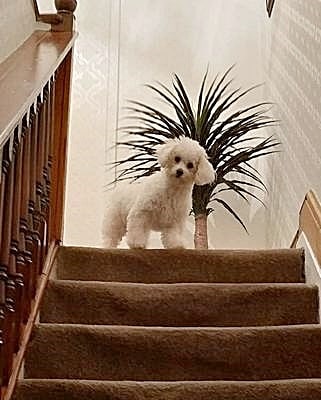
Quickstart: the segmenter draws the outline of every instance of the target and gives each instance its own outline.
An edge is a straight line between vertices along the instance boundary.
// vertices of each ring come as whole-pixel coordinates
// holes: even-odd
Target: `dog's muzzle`
[[[182,169],[178,169],[176,172],[176,177],[178,178],[182,176],[183,174],[183,170]]]

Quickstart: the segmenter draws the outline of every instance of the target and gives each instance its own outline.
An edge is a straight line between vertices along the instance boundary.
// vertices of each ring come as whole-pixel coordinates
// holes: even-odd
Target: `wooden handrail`
[[[299,239],[301,233],[303,232],[307,238],[308,241],[319,264],[321,265],[321,204],[316,194],[312,189],[306,195],[299,213],[299,226],[294,238],[291,244],[291,247],[295,247]]]
[[[72,48],[77,35],[74,33],[56,33],[44,31],[35,31],[28,40],[0,65],[0,149],[5,144],[16,125],[30,109],[31,104],[33,104],[49,80],[54,74],[57,68],[65,58]]]
[[[53,251],[62,238],[68,127],[73,45],[76,37],[74,32],[61,32],[35,31],[25,43],[0,65],[0,256],[0,367],[1,399],[9,400],[13,390],[25,349],[49,274],[44,269],[51,265]],[[60,4],[69,5],[76,0],[61,0]]]

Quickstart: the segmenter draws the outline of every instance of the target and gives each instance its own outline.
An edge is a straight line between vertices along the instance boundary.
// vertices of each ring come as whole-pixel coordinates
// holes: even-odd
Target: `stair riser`
[[[76,248],[61,248],[58,257],[58,267],[56,272],[58,279],[64,279],[124,282],[157,283],[201,282],[210,283],[233,283],[304,282],[304,259],[302,250],[258,251],[218,251],[172,250],[107,250]]]
[[[320,376],[321,366],[321,327],[280,328],[216,329],[169,329],[163,328],[93,327],[74,326],[62,327],[54,325],[47,327],[43,325],[37,329],[27,357],[25,368],[26,378],[54,378],[108,380],[146,380],[161,381],[192,380],[257,380],[303,378],[314,378]]]
[[[48,287],[41,313],[41,322],[54,323],[71,323],[117,325],[164,326],[263,326],[271,325],[312,324],[318,322],[318,289],[300,285],[203,285],[136,285],[114,284],[85,284],[70,282],[52,282]]]

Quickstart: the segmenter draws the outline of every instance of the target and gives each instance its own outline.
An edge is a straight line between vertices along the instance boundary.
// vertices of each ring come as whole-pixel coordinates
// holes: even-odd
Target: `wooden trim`
[[[295,247],[297,243],[301,233],[304,232],[316,258],[321,266],[321,204],[316,194],[312,189],[306,195],[301,208],[299,215],[299,227],[294,238],[292,242],[291,247]]]
[[[38,5],[37,0],[33,0],[33,5],[36,18],[37,22],[39,20],[40,14]]]
[[[13,369],[8,386],[4,394],[3,400],[10,400],[13,394],[15,387],[23,362],[26,351],[27,346],[38,314],[43,296],[51,273],[58,248],[57,244],[54,242],[52,242],[49,248],[48,254],[45,262],[43,271],[39,279],[39,283],[36,296],[32,306],[32,310],[22,336],[21,346],[14,360]]]
[[[61,24],[63,21],[63,19],[61,15],[57,14],[42,14],[38,16],[37,21],[40,22],[44,23],[49,24],[52,26]]]
[[[20,47],[0,65],[0,148],[4,145],[19,122],[28,111],[30,107],[35,101],[38,95],[70,51],[74,44],[77,34],[73,33],[59,33],[43,31],[35,31],[25,43]]]

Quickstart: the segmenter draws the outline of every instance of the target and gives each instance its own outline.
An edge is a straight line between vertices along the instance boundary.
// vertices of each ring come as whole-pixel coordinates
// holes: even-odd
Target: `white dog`
[[[144,179],[139,183],[120,185],[114,192],[106,211],[103,226],[103,236],[104,246],[108,248],[117,247],[123,236],[127,233],[127,243],[130,248],[145,248],[151,231],[160,231],[164,248],[184,248],[182,236],[186,220],[191,208],[191,194],[194,183],[198,185],[204,185],[215,181],[216,174],[208,159],[205,151],[197,142],[185,137],[177,139],[170,139],[165,144],[157,146],[156,155],[161,167],[160,171]]]

